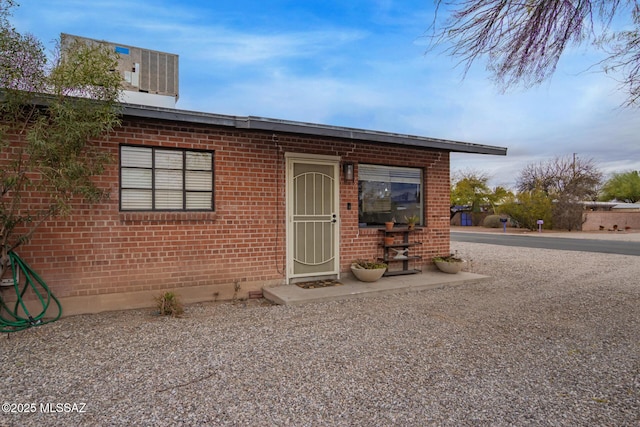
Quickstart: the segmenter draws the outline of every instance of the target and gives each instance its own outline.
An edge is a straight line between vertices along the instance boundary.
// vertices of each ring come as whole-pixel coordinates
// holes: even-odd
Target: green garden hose
[[[14,332],[55,321],[61,317],[62,309],[60,302],[52,293],[44,281],[13,251],[8,252],[13,281],[13,287],[16,293],[17,298],[12,310],[10,309],[2,296],[2,292],[0,292],[0,332]],[[33,315],[28,309],[25,303],[24,298],[28,289],[32,289],[37,298],[42,308],[39,314]],[[57,315],[53,318],[43,319],[53,301],[57,307]],[[21,276],[24,278],[22,288],[20,287],[19,280]]]

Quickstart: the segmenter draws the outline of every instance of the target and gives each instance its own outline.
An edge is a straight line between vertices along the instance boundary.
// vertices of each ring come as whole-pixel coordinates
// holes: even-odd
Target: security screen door
[[[337,206],[338,206],[338,162],[329,160],[288,158],[288,229],[288,262],[290,278],[313,276],[337,275],[339,271],[338,243],[339,229]]]

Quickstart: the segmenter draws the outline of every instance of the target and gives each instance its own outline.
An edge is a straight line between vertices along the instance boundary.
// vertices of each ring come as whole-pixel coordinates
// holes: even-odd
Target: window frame
[[[406,182],[406,184],[415,184],[419,185],[419,193],[415,204],[418,211],[419,222],[415,225],[420,226],[425,226],[425,213],[426,209],[425,202],[425,175],[424,168],[366,163],[362,163],[358,165],[358,177],[357,181],[358,187],[358,222],[360,228],[376,228],[383,227],[385,222],[395,218],[397,224],[406,224],[405,216],[408,216],[393,208],[393,202],[389,193],[389,211],[377,211],[378,221],[363,221],[365,215],[369,215],[376,216],[376,211],[372,210],[365,212],[364,205],[366,201],[362,194],[363,188],[362,189],[363,182],[382,182],[384,181],[363,180],[362,176],[365,168],[370,167],[374,170],[377,169],[382,172],[386,169],[391,177],[396,171],[395,181],[388,183],[393,185],[393,182],[400,183],[402,178],[398,172],[419,172],[420,176],[416,182]],[[410,177],[407,181],[411,181]]]
[[[119,149],[119,212],[213,212],[215,209],[215,150],[209,150],[169,147],[128,144],[120,144]],[[156,180],[158,170],[180,170],[182,177],[182,189],[173,191],[181,191],[182,208],[157,208],[157,191],[169,191],[169,189],[163,188],[158,188]],[[123,148],[135,148],[149,150],[151,151],[151,167],[123,166]],[[147,190],[151,192],[151,208],[129,208],[123,207],[123,190]],[[141,187],[124,187],[123,180],[123,169],[142,170],[149,170],[151,173],[151,188]],[[200,172],[206,172],[210,174],[211,180],[210,186],[211,190],[191,190],[187,189],[187,171]],[[181,169],[174,169],[162,168],[157,166],[156,155],[156,151],[168,151],[181,153],[182,163]],[[211,166],[210,170],[200,169],[187,169],[187,153],[205,153],[211,155]],[[204,208],[187,208],[187,195],[197,193],[211,193],[211,202],[210,207]]]

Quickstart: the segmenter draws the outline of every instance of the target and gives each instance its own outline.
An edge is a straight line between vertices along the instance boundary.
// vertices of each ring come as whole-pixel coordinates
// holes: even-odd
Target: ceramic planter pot
[[[451,274],[455,274],[461,271],[461,270],[464,265],[464,261],[449,262],[445,261],[434,261],[435,264],[440,271]]]
[[[357,268],[352,265],[351,270],[355,277],[359,280],[365,282],[374,282],[381,278],[385,272],[386,268],[371,269]]]

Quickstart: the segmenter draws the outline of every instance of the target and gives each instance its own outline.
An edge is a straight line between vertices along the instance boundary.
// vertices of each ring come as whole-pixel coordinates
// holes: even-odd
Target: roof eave
[[[360,129],[300,122],[281,120],[250,116],[242,117],[164,108],[129,104],[123,104],[123,114],[129,116],[223,126],[245,129],[299,134],[347,139],[388,144],[441,150],[451,152],[497,155],[507,155],[507,148],[503,147],[469,143],[457,141]]]

